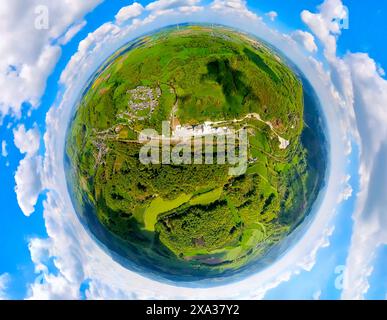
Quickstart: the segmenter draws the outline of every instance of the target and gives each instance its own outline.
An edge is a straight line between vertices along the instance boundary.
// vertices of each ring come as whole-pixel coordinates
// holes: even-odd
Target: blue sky
[[[55,102],[60,87],[58,83],[60,76],[73,54],[77,51],[79,42],[102,24],[112,20],[120,8],[126,5],[130,5],[132,1],[107,0],[91,11],[85,13],[86,26],[68,43],[62,47],[61,57],[47,80],[47,86],[42,96],[40,105],[29,114],[30,105],[25,102],[20,119],[7,114],[0,128],[0,141],[6,141],[7,157],[0,156],[0,178],[1,188],[0,199],[2,206],[0,213],[0,275],[7,273],[10,277],[6,292],[7,298],[22,299],[29,295],[29,285],[35,281],[37,275],[34,270],[35,266],[31,259],[28,243],[31,238],[48,238],[43,215],[43,202],[46,193],[40,195],[33,214],[27,218],[20,209],[15,192],[15,173],[23,156],[14,144],[14,130],[22,123],[28,130],[36,125],[41,134],[41,143],[44,135],[46,113]],[[339,274],[335,273],[336,266],[345,265],[353,231],[353,223],[352,214],[355,210],[355,199],[352,198],[343,205],[335,219],[336,228],[330,239],[330,246],[319,250],[316,264],[310,272],[304,271],[265,293],[265,299],[285,298],[312,299],[315,295],[325,299],[339,299],[342,292],[335,287],[335,282]],[[343,2],[349,8],[350,26],[348,30],[343,30],[338,42],[338,56],[351,52],[364,52],[377,61],[380,66],[387,68],[387,57],[386,53],[387,39],[385,14],[387,13],[387,2],[372,0],[366,1],[348,0]],[[301,21],[300,14],[305,9],[314,12],[322,0],[300,0],[294,1],[272,0],[261,0],[257,1],[248,1],[249,8],[263,16],[268,25],[284,32],[290,32],[297,29],[308,30],[307,26]],[[370,287],[365,297],[371,299],[385,299],[387,291],[387,275],[385,271],[387,264],[387,250],[383,246],[378,250],[373,272],[369,279]],[[354,194],[359,191],[357,171],[359,165],[356,147],[350,159],[351,163],[346,167],[352,176],[350,182]],[[264,14],[270,11],[276,11],[279,15],[273,23]],[[46,150],[42,142],[38,153],[43,155]],[[139,1],[143,6],[153,1]],[[53,264],[49,264],[54,271]]]

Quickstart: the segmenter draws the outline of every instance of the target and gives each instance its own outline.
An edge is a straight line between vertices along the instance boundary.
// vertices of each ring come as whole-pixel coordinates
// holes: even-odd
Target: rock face
[[[137,40],[113,55],[94,77],[78,105],[67,135],[66,152],[68,184],[76,210],[88,229],[107,248],[130,262],[131,267],[154,271],[164,275],[199,278],[234,274],[256,261],[263,260],[272,249],[283,242],[304,219],[317,196],[322,176],[302,139],[304,131],[304,104],[302,83],[289,66],[261,42],[232,30],[219,27],[188,26],[177,30],[170,28]],[[141,152],[148,143],[158,162],[141,162]],[[229,174],[238,163],[230,161],[232,151],[243,164],[242,169],[235,174]],[[195,161],[188,161],[183,154],[196,155]],[[170,160],[173,155],[182,159],[179,164]]]

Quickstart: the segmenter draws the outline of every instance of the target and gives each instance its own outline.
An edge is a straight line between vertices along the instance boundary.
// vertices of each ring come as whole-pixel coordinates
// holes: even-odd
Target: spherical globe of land
[[[288,238],[296,232],[307,218],[322,186],[325,169],[324,145],[316,103],[306,81],[296,74],[283,57],[255,38],[228,28],[198,25],[167,28],[131,42],[112,55],[95,74],[77,106],[66,139],[66,171],[69,189],[76,212],[93,237],[119,262],[131,269],[177,280],[194,280],[229,276],[266,266],[288,247]]]

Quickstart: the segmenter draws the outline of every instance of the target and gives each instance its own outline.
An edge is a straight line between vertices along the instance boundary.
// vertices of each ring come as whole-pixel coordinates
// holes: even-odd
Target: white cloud
[[[211,8],[216,11],[221,11],[225,13],[237,14],[237,15],[251,19],[258,19],[258,16],[247,8],[247,4],[245,0],[214,0],[211,5]]]
[[[53,70],[59,58],[61,51],[60,46],[55,44],[55,40],[60,38],[67,30],[69,26],[81,21],[84,15],[103,0],[91,0],[87,1],[67,0],[54,1],[46,0],[2,0],[0,4],[0,15],[2,19],[0,26],[0,85],[2,92],[0,99],[0,120],[7,114],[12,114],[20,117],[22,104],[26,102],[35,107],[39,106],[41,96],[45,89],[47,79]],[[47,13],[48,28],[39,29],[35,27],[37,21],[41,19],[43,13]],[[45,8],[42,12],[36,11],[37,8]]]
[[[11,278],[10,278],[9,274],[5,273],[1,275],[0,276],[0,300],[4,300],[8,299],[7,293],[6,292]]]
[[[79,287],[75,287],[70,284],[65,277],[58,275],[48,274],[44,274],[39,277],[37,281],[31,285],[29,289],[29,293],[30,299],[39,300],[71,300],[80,299]]]
[[[353,106],[353,99],[352,84],[350,78],[349,71],[346,65],[341,59],[336,56],[337,42],[337,38],[342,32],[340,21],[343,19],[348,19],[348,9],[343,5],[341,0],[325,0],[318,8],[318,13],[312,13],[309,11],[305,10],[301,13],[301,17],[305,24],[310,28],[313,33],[320,41],[323,44],[325,57],[331,66],[332,80],[337,89],[340,94],[344,104],[348,106]],[[347,108],[346,112],[351,112],[350,108]]]
[[[103,51],[102,44],[108,42],[118,36],[120,29],[118,26],[110,22],[109,22],[102,25],[93,32],[88,34],[86,38],[81,41],[78,46],[78,50],[71,58],[67,68],[63,71],[60,77],[60,83],[68,83],[71,79],[76,80],[83,73],[77,72],[76,68],[87,69],[90,65],[90,61],[87,60],[87,58],[91,53],[99,51]],[[80,61],[84,62],[80,65]],[[102,54],[100,58],[103,58]]]
[[[360,183],[360,191],[357,196],[356,210],[353,216],[354,223],[352,237],[344,275],[344,288],[341,296],[346,299],[362,299],[369,288],[368,279],[373,269],[373,262],[379,245],[387,244],[387,220],[385,212],[385,191],[387,187],[387,177],[385,166],[387,159],[387,107],[387,83],[374,60],[364,53],[348,53],[342,58],[336,56],[336,41],[341,32],[339,20],[347,18],[348,12],[340,0],[326,0],[319,8],[319,12],[315,14],[308,11],[303,11],[302,18],[325,47],[324,54],[330,66],[332,81],[336,88],[336,93],[343,109],[350,117],[350,121],[345,125],[354,132],[354,137],[360,142],[360,163],[359,167]],[[352,194],[352,188],[348,185],[341,195],[341,201]]]
[[[348,19],[348,9],[342,4],[341,0],[325,0],[318,8],[318,12],[315,13],[305,10],[301,13],[301,17],[304,22],[321,43],[324,49],[324,56],[329,66],[329,74],[332,84],[331,89],[336,98],[342,110],[338,110],[343,125],[346,129],[343,137],[347,142],[347,150],[351,150],[351,138],[358,142],[358,135],[354,111],[353,107],[354,101],[353,84],[351,78],[350,71],[345,61],[336,55],[337,38],[341,33],[342,24],[339,22],[343,19]]]
[[[291,37],[296,41],[304,46],[307,51],[312,52],[317,52],[318,48],[315,42],[315,38],[314,37],[311,33],[300,30],[297,30],[291,34]]]
[[[84,19],[82,22],[75,24],[68,29],[68,31],[57,41],[62,45],[64,45],[71,41],[76,34],[78,34],[86,25],[87,23]]]
[[[186,14],[194,13],[199,12],[204,10],[204,7],[200,6],[183,6],[178,8],[179,12]]]
[[[380,66],[378,66],[378,72],[380,76],[385,77],[386,75],[385,70]]]
[[[15,129],[13,130],[14,138],[14,143],[21,153],[26,154],[30,156],[34,155],[38,150],[40,145],[40,134],[39,130],[36,125],[31,129],[30,130],[26,130],[24,125],[22,124]]]
[[[343,19],[348,19],[348,9],[343,5],[341,0],[325,0],[318,8],[318,13],[311,13],[310,11],[304,10],[301,14],[301,18],[323,45],[324,49],[324,55],[331,67],[331,75],[332,81],[342,100],[342,105],[346,108],[345,112],[349,114],[353,122],[354,115],[352,114],[353,98],[353,91],[351,79],[347,65],[336,55],[337,43],[337,37],[341,34],[342,28],[340,21]],[[347,127],[355,127],[354,123],[350,123]]]
[[[43,239],[35,238],[30,240],[29,244],[29,248],[32,260],[35,265],[35,272],[39,275],[33,284],[30,284],[28,296],[30,298],[41,300],[56,299],[79,299],[80,295],[79,290],[79,284],[73,281],[71,275],[63,274],[59,269],[57,274],[50,273],[50,271],[46,264],[50,258],[54,255],[54,247],[52,241],[49,239]],[[54,265],[60,266],[57,261],[54,261]]]
[[[13,131],[14,135],[14,143],[21,153],[25,154],[25,158],[21,160],[15,174],[15,181],[16,185],[15,190],[18,203],[23,213],[27,216],[34,212],[34,207],[42,188],[41,175],[42,157],[37,155],[40,145],[40,132],[36,126],[29,130],[25,129],[24,125],[21,125]]]
[[[7,147],[7,142],[4,140],[3,139],[1,146],[1,154],[3,157],[7,157],[8,156]]]
[[[134,4],[121,8],[115,17],[117,23],[120,24],[130,19],[137,17],[142,14],[143,10],[144,12],[144,7],[140,4],[136,2],[132,3]]]
[[[278,16],[278,13],[275,11],[272,11],[268,12],[265,14],[271,21],[275,21]]]
[[[312,300],[320,300],[321,298],[322,292],[323,291],[319,290],[314,293],[312,298],[314,299]]]
[[[17,200],[20,207],[23,213],[27,216],[31,215],[34,211],[35,206],[39,195],[42,189],[40,177],[41,169],[42,158],[38,156],[30,157],[32,158],[27,157],[20,161],[19,165],[15,174],[15,184],[16,182],[15,191],[17,196]]]
[[[353,193],[353,189],[349,182],[352,176],[348,175],[343,179],[344,188],[338,200],[338,203],[340,203],[344,201],[346,201],[351,198]]]
[[[245,10],[246,6],[246,1],[242,0],[214,0],[212,7],[214,9],[229,8],[237,11],[240,10]]]
[[[318,8],[319,13],[312,13],[308,10],[304,10],[301,14],[302,19],[319,39],[319,40],[325,44],[326,54],[330,56],[334,57],[336,53],[336,37],[341,34],[341,27],[340,20],[348,18],[348,12],[343,4],[341,0],[325,0]]]
[[[200,0],[160,0],[152,2],[146,6],[146,10],[151,11],[156,11],[163,10],[172,9],[180,7],[194,6],[202,1]]]
[[[346,54],[345,61],[350,68],[354,89],[355,104],[354,105],[361,142],[361,151],[359,172],[360,176],[360,191],[358,195],[358,202],[354,218],[354,224],[350,250],[348,255],[344,283],[343,298],[350,299],[356,299],[363,298],[369,287],[368,279],[373,269],[373,262],[379,246],[387,244],[387,216],[385,210],[385,190],[387,190],[387,177],[385,166],[387,159],[387,107],[387,81],[380,76],[375,62],[366,54]]]

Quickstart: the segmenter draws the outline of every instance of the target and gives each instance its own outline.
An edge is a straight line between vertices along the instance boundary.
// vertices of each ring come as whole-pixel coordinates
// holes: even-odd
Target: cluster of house
[[[153,89],[145,86],[140,86],[134,89],[126,91],[130,95],[129,106],[132,111],[139,111],[144,110],[149,108],[149,112],[152,113],[159,104],[159,99],[161,95],[161,91],[160,88]]]

